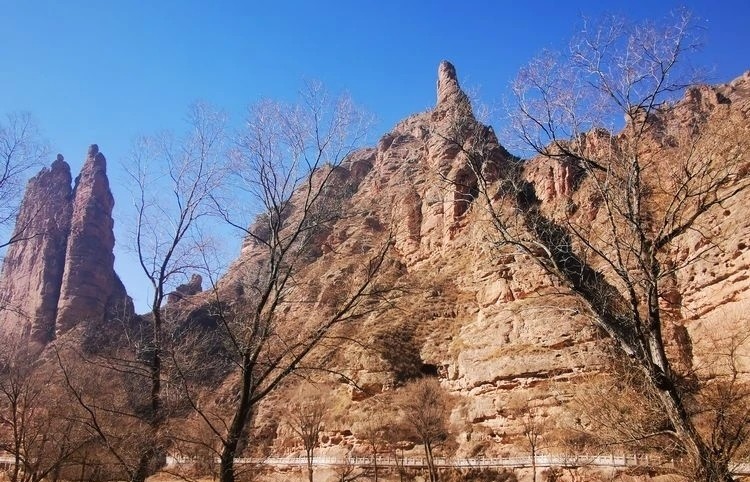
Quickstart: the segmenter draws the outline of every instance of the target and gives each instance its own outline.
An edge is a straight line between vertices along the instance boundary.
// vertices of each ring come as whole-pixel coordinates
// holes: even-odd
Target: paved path
[[[536,459],[536,467],[565,466],[588,466],[611,467],[646,466],[664,465],[662,461],[645,457],[607,455],[603,456],[581,456],[573,457],[546,455],[538,455]],[[532,457],[492,458],[453,458],[435,457],[435,462],[438,467],[471,468],[486,467],[512,467],[519,468],[532,466]],[[340,457],[316,456],[313,460],[314,466],[333,466],[350,465],[367,467],[375,465],[372,457]],[[265,458],[241,458],[235,460],[237,464],[256,464],[280,466],[303,466],[307,464],[306,457],[269,457]],[[379,457],[377,459],[377,466],[395,466],[402,465],[408,467],[427,467],[426,459],[422,457],[407,457],[397,460],[393,457]]]
[[[670,468],[674,466],[673,462],[657,457],[626,455],[537,455],[534,459],[538,468],[553,467],[588,467],[611,468],[637,467],[652,468]],[[467,468],[527,468],[532,466],[532,456],[523,457],[489,458],[453,458],[435,457],[435,462],[438,467]],[[317,467],[353,466],[364,467],[374,467],[374,461],[372,457],[343,457],[315,456],[312,464]],[[236,464],[252,464],[278,466],[306,466],[308,460],[304,457],[278,457],[273,456],[264,458],[236,458]],[[397,460],[391,456],[377,457],[377,465],[383,467],[387,466],[426,467],[426,459],[422,457],[407,457]],[[750,475],[750,463],[740,463],[733,466],[733,474],[738,475]],[[173,459],[175,465],[189,461]]]
[[[550,455],[539,455],[535,457],[536,467],[582,467],[580,466],[607,468],[642,467],[673,467],[672,463],[659,458],[630,455],[600,455],[596,456],[586,455],[572,456]],[[351,466],[363,467],[381,466],[426,467],[426,459],[422,457],[406,457],[397,459],[391,456],[381,456],[376,460],[371,457],[342,457],[316,456],[313,460],[313,466],[320,467]],[[532,457],[490,458],[454,458],[436,457],[435,462],[438,467],[467,468],[526,468],[532,466]],[[235,464],[252,464],[276,466],[306,466],[308,460],[304,457],[268,457],[264,458],[237,458]],[[732,471],[736,475],[750,475],[750,462],[735,464]],[[167,456],[167,466],[176,466],[193,462],[188,458]],[[0,456],[0,470],[13,465],[14,459],[10,456]]]

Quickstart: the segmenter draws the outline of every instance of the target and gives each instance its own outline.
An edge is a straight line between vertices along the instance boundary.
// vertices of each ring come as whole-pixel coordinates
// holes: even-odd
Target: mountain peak
[[[14,236],[23,239],[10,245],[4,259],[0,279],[1,300],[5,309],[0,318],[0,330],[27,334],[35,341],[43,345],[84,320],[103,321],[115,310],[124,307],[122,313],[132,314],[132,303],[114,271],[114,242],[112,208],[114,203],[106,174],[106,160],[95,144],[88,148],[87,158],[73,189],[70,168],[59,153],[50,168],[45,168],[29,181],[20,207]]]
[[[447,60],[443,60],[439,65],[438,69],[437,90],[437,108],[448,108],[468,102],[468,98],[460,87],[457,76],[456,70],[453,64]]]

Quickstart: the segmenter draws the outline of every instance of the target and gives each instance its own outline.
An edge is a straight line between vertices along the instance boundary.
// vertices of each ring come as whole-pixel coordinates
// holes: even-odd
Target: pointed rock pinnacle
[[[450,107],[461,103],[468,102],[468,98],[464,92],[460,88],[458,81],[455,67],[448,61],[442,61],[439,66],[438,70],[437,91],[437,108]]]

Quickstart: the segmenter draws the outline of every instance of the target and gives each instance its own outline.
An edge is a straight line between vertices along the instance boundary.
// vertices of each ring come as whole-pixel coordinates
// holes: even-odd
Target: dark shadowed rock
[[[202,292],[202,277],[198,274],[193,274],[189,282],[178,286],[175,290],[168,295],[167,303],[170,304],[180,301],[187,296],[191,296],[196,294]]]

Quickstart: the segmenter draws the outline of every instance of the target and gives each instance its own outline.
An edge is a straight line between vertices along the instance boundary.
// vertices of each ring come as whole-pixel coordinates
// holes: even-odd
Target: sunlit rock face
[[[335,339],[305,362],[308,367],[325,360],[326,373],[313,370],[304,375],[324,386],[332,412],[325,447],[350,450],[357,442],[355,425],[369,419],[388,420],[393,411],[393,396],[406,381],[422,376],[436,376],[445,389],[457,397],[452,419],[457,453],[495,455],[524,453],[523,423],[518,414],[531,408],[547,421],[548,441],[578,420],[573,400],[584,390],[599,382],[606,367],[607,339],[596,328],[580,300],[533,261],[497,241],[486,202],[511,215],[515,206],[498,194],[483,199],[478,189],[477,170],[490,181],[513,179],[527,183],[541,211],[551,217],[569,215],[596,234],[604,233],[604,214],[589,182],[574,165],[541,157],[521,162],[505,150],[491,129],[477,121],[452,65],[443,61],[437,71],[436,106],[402,120],[374,146],[353,153],[335,172],[337,219],[315,236],[317,245],[294,280],[295,295],[306,302],[283,304],[281,329],[294,333],[301,325],[317,323],[323,315],[313,309],[351,288],[352,263],[365,263],[374,249],[387,238],[393,243],[389,275],[402,289],[392,295],[392,307],[348,322],[339,340]],[[84,320],[109,318],[108,310],[129,301],[112,268],[112,199],[106,179],[104,157],[93,146],[74,190],[69,169],[61,158],[31,181],[18,222],[37,223],[45,235],[11,246],[2,271],[7,303],[25,310],[4,317],[43,342]],[[664,337],[669,355],[679,369],[699,366],[715,336],[743,326],[750,294],[750,234],[750,193],[744,192],[712,213],[705,224],[720,245],[715,249],[703,243],[700,233],[690,233],[663,262],[666,267],[692,262],[663,281]],[[750,76],[746,75],[726,85],[692,89],[643,147],[654,162],[666,165],[675,159],[669,136],[694,128],[698,118],[702,129],[716,129],[717,137],[731,139],[729,150],[750,144]],[[255,441],[269,442],[279,452],[295,447],[294,436],[286,435],[278,413],[295,391],[296,377],[270,396],[255,411]],[[265,253],[259,242],[249,239],[218,286],[220,297],[243,296],[243,276],[259,272]],[[208,306],[216,292],[201,292],[197,276],[170,295],[171,307],[187,311]],[[229,376],[223,387],[202,393],[206,403],[220,405],[236,395],[236,377]],[[591,149],[607,149],[607,133],[593,132],[585,135]],[[469,166],[468,152],[481,145],[481,163]],[[261,220],[248,228],[260,239],[266,237]]]
[[[79,175],[76,179],[72,203],[72,217],[65,258],[65,268],[62,282],[56,322],[56,330],[59,334],[65,332],[79,322],[89,320],[101,320],[109,313],[114,314],[119,306],[124,307],[129,305],[129,299],[122,284],[114,271],[114,241],[112,211],[114,202],[106,172],[106,159],[96,145],[92,145]]]
[[[575,298],[556,284],[537,265],[512,251],[492,248],[487,213],[478,189],[476,169],[490,180],[520,172],[523,165],[500,145],[492,129],[477,121],[452,65],[443,61],[438,68],[435,108],[403,119],[373,147],[355,153],[342,167],[341,178],[350,177],[347,197],[340,202],[344,213],[322,240],[319,254],[296,279],[298,289],[309,289],[313,300],[335,295],[346,286],[336,283],[351,262],[388,234],[392,235],[392,256],[401,270],[397,281],[407,289],[394,299],[394,309],[373,314],[347,327],[346,336],[359,341],[324,355],[332,370],[346,375],[340,380],[354,380],[357,388],[342,382],[330,390],[342,415],[333,430],[350,430],[375,410],[388,410],[390,396],[408,380],[424,375],[435,376],[459,401],[454,414],[462,450],[471,451],[474,445],[489,444],[489,452],[500,453],[518,442],[520,423],[511,407],[529,403],[557,415],[566,412],[554,387],[573,386],[601,368],[600,333],[578,313]],[[241,255],[223,282],[235,279],[262,256],[262,250],[246,242]],[[274,430],[275,408],[283,403],[284,391],[258,410],[256,425],[264,435]],[[305,306],[288,305],[284,312],[291,330],[309,319]],[[482,161],[470,168],[466,152],[481,145]],[[280,451],[289,443],[279,434]]]
[[[92,145],[80,174],[72,185],[70,168],[61,155],[47,168],[29,181],[20,209],[14,234],[18,241],[11,244],[4,260],[1,280],[4,309],[1,316],[4,328],[23,332],[39,343],[45,344],[78,323],[91,320],[100,321],[121,308],[123,313],[132,313],[132,303],[114,270],[114,241],[112,211],[114,203],[106,173],[106,160],[96,145]]]
[[[543,211],[551,216],[564,216],[574,207],[577,222],[589,224],[594,232],[603,232],[602,212],[590,186],[575,165],[542,158],[519,162],[500,145],[491,128],[478,123],[451,63],[443,62],[438,68],[435,108],[403,119],[373,147],[357,153],[356,181],[342,208],[347,212],[322,241],[320,255],[297,281],[325,297],[325,280],[334,280],[377,230],[393,233],[394,254],[403,270],[400,280],[410,291],[395,303],[398,308],[363,319],[346,334],[362,343],[348,346],[326,359],[364,391],[342,384],[332,389],[342,416],[334,430],[348,430],[366,415],[388,408],[391,395],[408,379],[433,373],[459,401],[453,415],[461,452],[496,454],[523,452],[524,442],[519,411],[532,407],[551,422],[551,431],[572,426],[577,418],[572,402],[578,393],[599,381],[607,362],[608,341],[586,315],[585,306],[568,288],[557,283],[529,258],[493,243],[492,222],[477,190],[476,168],[491,180],[514,175],[528,184]],[[704,255],[665,281],[664,338],[670,356],[679,370],[695,366],[705,351],[701,344],[716,327],[729,325],[722,313],[728,308],[740,306],[750,298],[750,278],[745,274],[750,262],[750,219],[740,207],[750,203],[744,192],[708,223],[721,232],[722,247]],[[738,129],[737,142],[748,144],[748,79],[744,77],[728,85],[691,90],[670,118],[660,119],[666,133],[688,128],[697,115],[707,128],[732,124]],[[273,432],[274,409],[286,395],[282,392],[258,412],[257,427],[264,433]],[[669,138],[656,136],[644,147],[655,155],[655,162],[670,163]],[[697,236],[674,251],[675,264],[701,251]],[[592,149],[607,149],[605,132],[591,132],[586,139]],[[483,165],[468,168],[467,151],[479,145],[483,150]],[[249,264],[261,254],[248,243],[234,268]],[[451,139],[457,118],[465,135],[458,144]],[[299,322],[300,313],[289,307],[290,327]],[[512,214],[513,205],[496,205]],[[505,203],[498,195],[491,202]],[[279,448],[293,441],[279,441]]]
[[[436,109],[448,108],[457,104],[468,102],[468,98],[459,85],[458,79],[455,67],[449,61],[442,61],[438,68],[437,93],[437,100]]]

